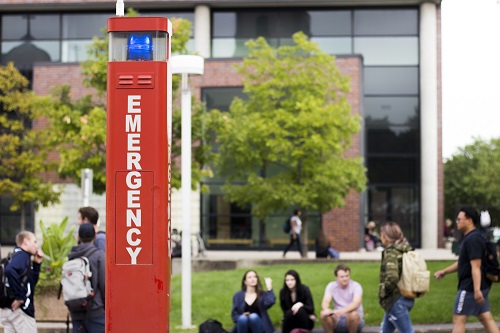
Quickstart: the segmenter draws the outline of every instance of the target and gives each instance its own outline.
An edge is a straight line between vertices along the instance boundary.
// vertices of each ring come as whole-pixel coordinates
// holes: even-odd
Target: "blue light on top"
[[[138,33],[131,33],[129,36],[127,45],[128,55],[127,60],[144,61],[151,61],[153,56],[153,47],[152,38],[150,34]]]

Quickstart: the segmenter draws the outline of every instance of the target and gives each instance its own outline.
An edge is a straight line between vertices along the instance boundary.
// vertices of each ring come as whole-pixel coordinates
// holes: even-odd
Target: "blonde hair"
[[[388,243],[397,245],[400,244],[407,243],[407,241],[400,227],[397,223],[393,222],[387,222],[382,225],[380,229],[381,233],[386,239]]]
[[[16,236],[16,245],[19,247],[23,244],[25,239],[30,238],[35,238],[35,236],[32,232],[28,231],[20,231]]]

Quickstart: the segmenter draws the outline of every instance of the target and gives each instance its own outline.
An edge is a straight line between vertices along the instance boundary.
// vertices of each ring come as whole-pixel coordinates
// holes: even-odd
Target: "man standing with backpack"
[[[94,245],[98,248],[105,252],[106,239],[106,235],[104,231],[100,231],[98,225],[99,219],[99,215],[97,210],[92,207],[88,206],[79,208],[78,213],[78,224],[80,225],[83,223],[91,223],[94,227],[96,233],[96,237],[94,241]]]
[[[6,267],[5,271],[6,283],[14,299],[10,308],[6,308],[2,309],[2,321],[5,333],[36,333],[37,331],[35,316],[34,299],[35,286],[38,281],[41,263],[43,259],[43,253],[38,247],[35,235],[31,232],[27,231],[20,231],[16,237],[16,245],[12,259]],[[33,255],[33,262],[30,260]]]
[[[460,249],[458,261],[442,270],[435,272],[434,276],[439,280],[449,273],[458,272],[458,276],[459,284],[453,312],[453,333],[460,333],[465,332],[467,318],[472,315],[477,317],[484,327],[486,332],[491,333],[498,333],[500,332],[493,318],[488,301],[488,295],[491,284],[482,268],[482,263],[485,259],[486,242],[480,232],[476,229],[479,223],[479,217],[477,211],[471,207],[464,207],[460,209],[457,219],[457,229],[464,235]]]
[[[80,225],[78,233],[79,245],[72,247],[71,251],[67,258],[70,260],[82,257],[86,257],[90,264],[91,277],[90,279],[93,290],[93,298],[90,300],[88,308],[80,311],[70,310],[73,327],[73,333],[104,333],[105,329],[105,255],[103,251],[95,247],[93,243],[96,236],[95,227],[89,223],[84,223]]]

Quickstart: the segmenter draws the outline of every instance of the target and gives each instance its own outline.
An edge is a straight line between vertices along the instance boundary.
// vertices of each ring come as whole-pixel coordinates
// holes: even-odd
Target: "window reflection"
[[[375,65],[390,65],[394,66],[401,65],[418,65],[419,61],[418,46],[418,37],[395,37],[391,38],[387,37],[356,37],[354,40],[354,53],[363,54],[364,65],[368,66]]]

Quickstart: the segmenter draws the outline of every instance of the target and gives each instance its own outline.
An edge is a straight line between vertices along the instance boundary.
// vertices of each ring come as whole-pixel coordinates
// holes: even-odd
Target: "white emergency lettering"
[[[135,265],[142,248],[138,246],[141,244],[141,232],[140,228],[142,225],[141,194],[142,182],[141,173],[137,170],[143,170],[140,164],[141,158],[141,95],[130,95],[128,97],[127,114],[125,117],[125,131],[127,134],[127,173],[125,181],[127,189],[126,198],[127,196],[127,204],[126,219],[125,223],[127,228],[126,241],[128,245],[126,249],[130,256],[131,264]]]

